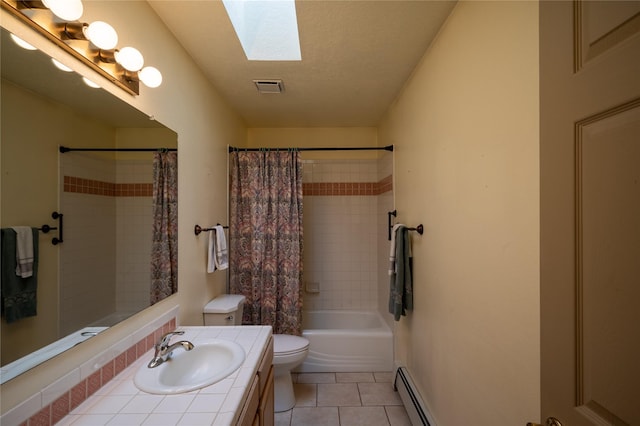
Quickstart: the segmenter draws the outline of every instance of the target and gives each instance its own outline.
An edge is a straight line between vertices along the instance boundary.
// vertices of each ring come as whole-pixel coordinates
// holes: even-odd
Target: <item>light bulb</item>
[[[155,88],[161,85],[162,81],[162,75],[159,70],[154,67],[148,66],[142,69],[139,73],[139,78],[146,86],[151,88]]]
[[[11,37],[16,44],[21,47],[28,50],[37,50],[37,48],[26,42],[13,34],[10,34]]]
[[[100,88],[100,86],[92,81],[85,77],[82,77],[82,79],[86,85],[92,88]]]
[[[115,58],[116,62],[120,64],[123,68],[129,71],[135,72],[140,70],[144,64],[144,60],[142,54],[136,49],[132,47],[125,47],[115,52]]]
[[[93,44],[100,49],[109,50],[116,47],[118,40],[117,33],[113,27],[105,22],[101,21],[95,21],[85,27],[83,31],[87,39]]]
[[[51,58],[52,61],[55,66],[59,69],[65,72],[72,72],[73,70],[60,62],[53,58]]]
[[[42,0],[42,2],[46,7],[50,9],[53,14],[59,18],[66,21],[74,21],[80,19],[83,13],[83,5],[81,0]]]

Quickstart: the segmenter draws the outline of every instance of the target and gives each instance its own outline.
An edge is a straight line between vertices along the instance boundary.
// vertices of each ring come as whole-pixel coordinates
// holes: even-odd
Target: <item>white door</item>
[[[551,425],[576,426],[602,424],[621,425],[640,425],[640,1],[542,1],[540,5],[541,179],[541,422]]]

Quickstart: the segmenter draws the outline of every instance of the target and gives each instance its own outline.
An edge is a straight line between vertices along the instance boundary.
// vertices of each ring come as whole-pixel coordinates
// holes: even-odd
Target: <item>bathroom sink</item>
[[[245,353],[242,347],[236,343],[228,340],[215,339],[194,343],[194,348],[189,351],[179,348],[175,350],[170,358],[158,366],[150,369],[147,364],[142,365],[134,377],[134,383],[140,390],[154,394],[174,394],[186,392],[202,388],[215,383],[227,377],[241,366],[245,358]]]

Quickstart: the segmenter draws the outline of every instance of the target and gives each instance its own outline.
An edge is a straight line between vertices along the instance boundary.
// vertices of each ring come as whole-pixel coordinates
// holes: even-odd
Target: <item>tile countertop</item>
[[[210,386],[191,392],[172,395],[156,395],[141,391],[135,386],[133,379],[140,366],[146,365],[153,357],[153,350],[149,351],[61,420],[57,425],[111,425],[115,426],[134,425],[162,426],[167,425],[186,425],[190,426],[209,425],[225,426],[235,424],[253,376],[256,374],[261,353],[265,348],[271,333],[271,326],[202,326],[198,327],[177,327],[186,333],[173,339],[188,340],[197,345],[199,341],[210,339],[224,339],[234,341],[244,348],[246,357],[242,366],[228,377]]]

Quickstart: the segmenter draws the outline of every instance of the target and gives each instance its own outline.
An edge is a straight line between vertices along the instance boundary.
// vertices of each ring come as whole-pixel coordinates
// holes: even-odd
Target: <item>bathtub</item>
[[[393,337],[391,331],[378,312],[372,311],[357,311],[323,310],[303,312],[303,336],[309,340],[309,354],[303,363],[293,371],[300,372],[359,372],[392,371],[393,363]]]

